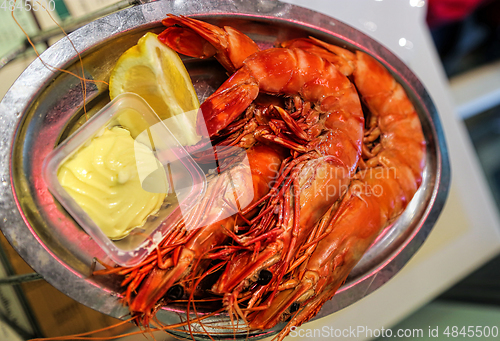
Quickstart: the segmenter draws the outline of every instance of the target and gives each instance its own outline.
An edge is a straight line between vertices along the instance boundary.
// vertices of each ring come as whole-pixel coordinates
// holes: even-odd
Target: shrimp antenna
[[[79,79],[82,85],[83,93],[83,107],[86,119],[88,120],[86,105],[86,95],[87,91],[86,84],[87,81],[95,83],[102,83],[108,86],[110,84],[102,80],[91,80],[85,78],[83,63],[81,55],[72,41],[69,37],[66,32],[63,28],[53,17],[50,13],[45,6],[38,1],[36,1],[47,13],[53,22],[59,27],[71,44],[78,55],[81,67],[82,73],[82,77],[68,70],[62,69],[51,65],[42,60],[38,51],[35,45],[28,34],[23,28],[16,18],[14,14],[14,10],[16,5],[17,0],[14,0],[13,6],[11,8],[11,15],[16,24],[23,33],[36,54],[41,63],[49,70],[52,72],[59,71],[70,75],[75,77]]]

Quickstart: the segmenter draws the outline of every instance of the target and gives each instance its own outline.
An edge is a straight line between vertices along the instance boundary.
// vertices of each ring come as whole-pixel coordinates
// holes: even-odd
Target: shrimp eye
[[[290,313],[294,313],[299,310],[300,306],[300,304],[296,302],[294,302],[290,307]]]
[[[168,290],[166,295],[169,299],[176,300],[180,299],[184,294],[184,290],[182,286],[180,285],[174,285]]]
[[[259,279],[258,277],[257,283],[260,285],[267,285],[271,280],[273,276],[273,274],[268,270],[261,270],[259,274]]]

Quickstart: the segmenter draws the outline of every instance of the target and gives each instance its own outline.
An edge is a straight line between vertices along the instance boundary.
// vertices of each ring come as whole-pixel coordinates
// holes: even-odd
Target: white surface
[[[1,320],[0,321],[0,340],[19,341],[23,341],[23,339],[6,323]]]
[[[455,341],[468,341],[478,339],[488,339],[493,340],[497,339],[500,334],[498,322],[500,319],[500,309],[496,306],[478,305],[454,302],[432,302],[424,307],[404,321],[398,324],[393,331],[394,335],[399,330],[406,331],[408,336],[410,331],[420,334],[419,341],[428,341],[453,339]],[[384,337],[376,341],[390,341],[391,337]],[[489,337],[480,337],[485,331]],[[450,333],[448,338],[446,332]],[[460,334],[463,328],[464,333]],[[456,325],[456,329],[452,328]]]
[[[472,70],[464,74],[454,77],[450,81],[450,88],[455,104],[458,117],[464,119],[475,115],[494,107],[500,103],[500,62],[496,62]]]
[[[425,7],[417,7],[422,1],[406,0],[356,0],[287,0],[287,2],[302,6],[334,17],[366,33],[392,50],[417,74],[429,92],[438,110],[445,133],[452,167],[452,185],[447,203],[434,229],[420,250],[400,272],[386,284],[362,300],[335,314],[306,324],[298,329],[320,329],[324,326],[346,329],[362,326],[373,329],[390,327],[432,299],[495,255],[500,251],[500,224],[497,212],[463,123],[455,115],[446,79],[425,22]],[[349,340],[365,340],[365,336],[349,337]],[[400,46],[401,37],[406,39],[406,46]],[[311,339],[298,337],[288,339]]]

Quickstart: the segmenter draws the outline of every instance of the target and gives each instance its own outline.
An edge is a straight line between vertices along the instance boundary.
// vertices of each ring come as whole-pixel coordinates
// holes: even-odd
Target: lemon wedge
[[[155,34],[148,32],[139,40],[137,44],[121,55],[111,73],[109,84],[110,96],[112,100],[121,93],[128,92],[136,93],[146,100],[147,102],[164,122],[181,144],[190,145],[197,143],[200,139],[196,132],[196,117],[199,106],[199,101],[188,73],[182,61],[176,52],[160,42]]]

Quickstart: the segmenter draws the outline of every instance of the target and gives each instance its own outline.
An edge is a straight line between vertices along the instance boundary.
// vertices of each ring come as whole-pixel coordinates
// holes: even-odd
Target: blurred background
[[[449,104],[450,116],[440,111],[445,130],[456,129],[446,137],[450,149],[472,146],[472,153],[467,155],[466,163],[475,163],[465,175],[452,168],[454,181],[466,181],[467,177],[477,178],[488,186],[474,188],[480,193],[465,193],[460,184],[452,185],[451,200],[458,196],[462,206],[468,204],[464,197],[478,195],[495,207],[495,211],[478,212],[479,216],[487,213],[495,223],[485,227],[486,232],[471,227],[474,223],[459,222],[475,233],[467,236],[473,246],[478,233],[489,233],[498,227],[498,213],[500,209],[500,0],[365,0],[357,2],[317,0],[289,2],[320,11],[346,22],[383,42],[406,62],[417,74],[428,88],[438,87],[441,92],[428,90],[436,102],[445,101],[441,108]],[[432,284],[409,288],[404,294],[409,295],[418,290],[426,293],[393,316],[381,306],[381,313],[392,317],[373,325],[396,328],[422,328],[427,331],[428,326],[495,326],[500,327],[500,244],[496,242],[495,246],[484,247],[484,254],[479,255],[460,271],[445,271],[446,280],[440,281],[431,276],[421,281]],[[0,255],[0,320],[0,340],[24,340],[34,336],[50,336],[65,335],[100,328],[116,322],[68,298],[35,275],[31,278],[15,276],[32,273],[31,267],[24,263],[0,233],[1,242]],[[39,53],[62,37],[60,29],[54,23],[54,19],[69,32],[99,17],[136,4],[141,1],[91,0],[40,0],[50,10],[17,8],[14,12],[18,23],[31,38]],[[18,76],[36,56],[25,35],[12,18],[8,6],[12,1],[0,0],[0,100]],[[408,6],[408,16],[416,15],[415,28],[404,25],[414,25],[411,19],[399,26],[414,33],[414,38],[399,38],[395,41],[384,27],[389,28],[401,9],[397,6]],[[450,218],[442,218],[429,238],[451,238],[460,225]],[[384,2],[392,11],[367,13],[361,9],[361,3],[372,6],[374,2]],[[442,268],[454,268],[453,259],[434,258],[434,262],[443,262]],[[471,246],[471,250],[455,248],[454,253],[463,254],[478,252]],[[448,208],[449,215],[460,215],[458,203],[454,209]],[[119,333],[129,329],[126,325],[111,333]],[[421,36],[423,41],[430,37],[431,44],[418,43]],[[433,63],[426,72],[418,72],[427,68],[422,63]],[[461,334],[454,339],[471,339]],[[438,73],[435,79],[426,73]],[[359,310],[361,306],[354,306],[351,310]],[[475,220],[470,214],[465,219]],[[351,325],[357,325],[357,321],[350,321]],[[436,242],[437,248],[445,246]],[[446,128],[452,120],[452,128]],[[343,316],[350,316],[348,310]]]

